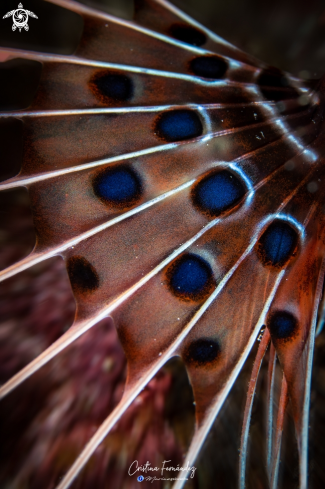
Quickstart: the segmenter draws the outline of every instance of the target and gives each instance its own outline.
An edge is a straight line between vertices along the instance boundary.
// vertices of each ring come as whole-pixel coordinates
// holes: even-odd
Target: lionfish
[[[28,109],[1,111],[0,121],[23,131],[23,162],[19,174],[0,183],[1,192],[27,186],[36,234],[34,251],[3,269],[0,275],[11,302],[21,287],[29,289],[24,303],[16,302],[22,321],[29,302],[37,302],[38,311],[23,328],[7,318],[6,301],[2,307],[6,320],[1,329],[3,367],[1,393],[4,422],[2,488],[134,487],[147,476],[156,476],[153,487],[175,487],[199,487],[199,471],[195,474],[195,464],[217,417],[245,369],[246,402],[236,410],[242,424],[238,461],[238,487],[244,489],[247,479],[247,463],[253,403],[260,371],[264,371],[265,409],[265,448],[264,477],[253,480],[253,487],[278,487],[282,432],[286,418],[293,420],[299,488],[308,488],[308,439],[310,390],[315,337],[322,327],[325,242],[324,150],[324,81],[303,81],[259,61],[236,48],[164,0],[136,0],[134,21],[124,20],[71,0],[48,0],[83,17],[83,35],[73,56],[1,48],[1,60],[9,65],[17,60],[29,69],[41,66],[37,91]],[[176,363],[192,386],[180,381],[173,402],[182,404],[183,389],[195,414],[195,426],[177,437],[164,420],[164,408]],[[67,272],[76,304],[75,320],[68,287],[55,296],[55,288]],[[169,464],[175,465],[162,473],[147,471],[145,465]],[[220,480],[219,487],[233,487],[230,480]],[[200,487],[219,486],[210,480]],[[132,457],[137,464],[127,474]],[[16,258],[9,250],[4,261]],[[245,362],[254,353],[254,363]],[[46,332],[42,324],[43,316],[47,322]]]

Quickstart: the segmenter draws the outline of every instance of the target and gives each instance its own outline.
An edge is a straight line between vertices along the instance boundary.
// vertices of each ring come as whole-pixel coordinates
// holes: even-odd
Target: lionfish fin
[[[248,441],[251,416],[253,404],[259,372],[267,349],[270,343],[270,334],[268,330],[261,333],[257,339],[260,343],[254,362],[254,363],[248,389],[245,408],[242,428],[239,463],[239,489],[245,489],[245,480],[246,464],[248,449]],[[262,333],[264,336],[260,337]]]
[[[286,407],[288,402],[288,393],[287,384],[285,376],[283,376],[281,384],[281,390],[278,409],[277,419],[275,433],[274,448],[272,468],[270,475],[270,489],[276,489],[278,486],[278,479],[280,459],[282,437],[284,421]]]
[[[270,348],[268,368],[267,387],[267,411],[266,415],[267,439],[267,470],[269,481],[271,477],[271,470],[273,447],[273,414],[274,392],[276,361],[277,361],[275,349],[273,343],[271,342]]]

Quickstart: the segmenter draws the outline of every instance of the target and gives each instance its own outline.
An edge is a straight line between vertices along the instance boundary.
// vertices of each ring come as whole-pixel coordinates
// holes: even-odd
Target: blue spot
[[[140,482],[142,482],[144,479],[145,478],[141,475],[137,477],[137,480]]]
[[[298,233],[285,221],[277,219],[269,226],[260,239],[258,246],[258,254],[265,265],[270,265],[276,267],[282,267],[294,253],[298,242]]]
[[[271,316],[268,322],[268,327],[270,331],[271,335],[274,339],[282,340],[286,340],[290,339],[295,335],[297,331],[298,323],[296,319],[292,314],[285,311],[277,311]]]
[[[187,253],[176,260],[169,268],[167,272],[167,278],[169,286],[172,291],[176,296],[185,300],[193,300],[195,301],[203,299],[210,293],[214,286],[213,273],[209,264],[198,255]]]
[[[172,110],[165,112],[158,117],[155,127],[155,131],[159,137],[169,142],[179,141],[193,138],[201,136],[203,132],[203,129],[201,121],[197,113],[191,110],[183,109],[179,110]]]
[[[214,340],[208,339],[199,339],[190,344],[185,354],[185,360],[191,363],[200,365],[204,365],[212,362],[217,359],[220,352],[220,347],[218,343]]]
[[[192,198],[195,206],[201,211],[212,217],[216,216],[238,203],[246,193],[246,189],[241,181],[232,173],[226,170],[216,171],[211,172],[200,181],[192,190]]]
[[[140,199],[142,191],[140,180],[136,173],[128,166],[121,166],[119,167],[107,168],[96,176],[93,182],[93,188],[96,195],[99,198],[107,204],[117,207],[127,208],[133,205]]]
[[[223,78],[226,73],[228,66],[227,62],[221,57],[217,56],[200,56],[193,59],[190,63],[190,68],[192,72],[196,75],[204,78],[213,79],[219,79]]]
[[[118,102],[131,100],[134,91],[132,79],[125,75],[119,74],[114,73],[114,74],[101,71],[95,75],[95,77],[91,80],[90,85],[93,89],[97,96],[112,99]]]

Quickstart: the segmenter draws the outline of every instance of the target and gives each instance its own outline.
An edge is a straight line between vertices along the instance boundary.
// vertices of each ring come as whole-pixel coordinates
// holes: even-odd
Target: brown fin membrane
[[[102,13],[73,1],[61,0],[51,0],[51,2],[74,11],[82,16],[84,23],[83,33],[76,52],[77,56],[84,58],[128,65],[132,65],[161,70],[168,66],[168,71],[193,74],[191,67],[194,58],[215,56],[214,52],[196,47],[180,42],[174,38],[143,27],[136,23],[120,19],[105,13]],[[220,56],[218,69],[213,71],[213,79],[223,78],[224,70],[219,70],[220,63],[226,65],[228,73],[234,72],[234,78],[244,82],[252,79],[257,70],[253,66],[238,62],[232,63],[230,58]],[[211,69],[206,77],[211,78]]]
[[[254,66],[260,66],[260,62],[243,52],[188,16],[172,4],[164,0],[135,0],[135,11],[134,20],[144,27],[148,27],[156,31],[174,38],[181,41],[195,46],[199,46],[216,53],[221,54]]]

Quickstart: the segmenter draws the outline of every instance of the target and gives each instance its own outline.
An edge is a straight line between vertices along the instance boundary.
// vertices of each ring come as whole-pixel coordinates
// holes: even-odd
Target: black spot
[[[186,253],[172,263],[166,272],[168,286],[174,295],[184,300],[188,300],[199,301],[207,297],[211,292],[214,287],[214,283],[213,273],[209,263],[199,256],[191,253]]]
[[[272,314],[268,320],[267,326],[273,339],[278,340],[289,340],[296,336],[298,329],[298,322],[294,316],[290,313],[285,311],[277,311]]]
[[[185,24],[173,24],[169,30],[169,34],[176,39],[194,46],[200,46],[205,43],[207,39],[205,34],[199,30],[195,28]]]
[[[90,82],[90,86],[99,98],[109,99],[118,102],[122,102],[129,101],[133,96],[134,92],[134,88],[132,79],[128,76],[124,74],[118,74],[105,71],[101,71],[92,78]]]
[[[275,219],[266,230],[260,238],[257,249],[260,257],[264,264],[276,267],[281,267],[286,264],[290,257],[294,255],[298,242],[298,233],[293,227],[283,220]]]
[[[222,57],[218,56],[200,56],[191,60],[190,65],[190,70],[196,75],[204,78],[213,79],[219,79],[223,78],[228,68],[228,64]]]
[[[184,358],[187,362],[191,364],[195,364],[198,366],[202,366],[208,364],[210,364],[216,360],[219,355],[220,351],[220,346],[215,340],[207,339],[202,338],[191,343],[185,352]]]
[[[172,110],[164,112],[160,115],[158,117],[155,124],[155,131],[158,136],[168,142],[180,141],[201,136],[203,132],[203,127],[200,119],[196,112],[186,109],[182,109],[178,110]]]
[[[299,92],[295,88],[289,85],[289,81],[286,77],[284,73],[280,70],[276,68],[267,68],[261,72],[257,80],[257,84],[258,84],[263,95],[266,99],[271,100],[277,101],[284,100],[292,98],[296,98],[300,96]]]
[[[274,67],[273,67],[265,69],[261,72],[258,78],[258,84],[261,86],[275,87],[279,87],[281,88],[289,86],[289,83],[282,71]]]
[[[94,267],[90,263],[90,262],[83,257],[79,256],[75,256],[68,259],[67,265],[67,269],[69,277],[72,287],[73,291],[79,293],[90,293],[95,291],[99,286],[99,278],[97,273]]]
[[[194,186],[191,196],[194,204],[198,209],[212,217],[214,217],[237,204],[246,193],[246,189],[241,180],[232,173],[226,170],[219,170],[215,171],[212,171]]]
[[[132,206],[140,200],[142,193],[142,187],[140,179],[134,170],[130,166],[125,165],[114,167],[109,167],[99,172],[93,180],[93,189],[96,196],[106,204],[113,207],[125,209]]]

